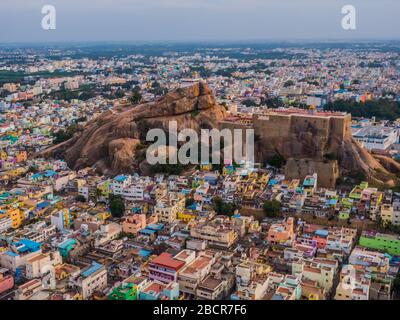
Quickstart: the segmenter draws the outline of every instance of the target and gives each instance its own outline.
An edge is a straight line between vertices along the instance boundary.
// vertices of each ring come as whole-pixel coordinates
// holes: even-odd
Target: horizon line
[[[65,44],[82,44],[86,43],[91,44],[104,44],[108,43],[121,44],[188,44],[211,43],[213,44],[218,43],[224,44],[229,43],[233,44],[246,43],[251,43],[255,44],[264,43],[328,43],[349,43],[353,42],[354,44],[364,42],[400,42],[400,38],[351,38],[353,39],[345,38],[318,38],[312,39],[308,38],[276,39],[241,39],[201,39],[165,40],[89,40],[67,40],[53,41],[55,40],[48,41],[44,40],[34,41],[4,41],[0,42],[0,47],[6,45],[47,45],[58,44],[56,45]]]

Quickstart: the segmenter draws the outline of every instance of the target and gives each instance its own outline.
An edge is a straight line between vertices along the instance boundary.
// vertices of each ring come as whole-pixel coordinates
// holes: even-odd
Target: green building
[[[61,256],[65,258],[66,258],[69,256],[69,252],[77,245],[77,243],[76,239],[70,238],[72,239],[68,239],[59,245],[58,248]]]
[[[364,232],[360,238],[359,243],[362,246],[369,248],[383,251],[392,255],[396,255],[400,256],[400,237],[392,235],[376,233],[376,234]]]
[[[132,283],[127,283],[129,284],[124,284],[116,288],[114,288],[112,292],[108,295],[109,300],[137,300],[138,298],[138,290],[136,285]]]
[[[350,218],[350,209],[344,209],[340,211],[339,214],[339,219],[342,220],[346,220]]]

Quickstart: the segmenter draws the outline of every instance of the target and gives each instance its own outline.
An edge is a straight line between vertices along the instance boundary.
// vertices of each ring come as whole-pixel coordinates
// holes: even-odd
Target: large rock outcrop
[[[206,84],[199,83],[178,89],[152,102],[110,110],[88,123],[83,130],[70,140],[45,150],[39,156],[63,157],[71,168],[78,169],[94,165],[100,173],[113,175],[131,171],[136,167],[148,173],[148,167],[144,160],[145,147],[143,144],[147,131],[152,128],[161,128],[167,131],[170,121],[176,121],[178,131],[188,128],[198,131],[202,128],[217,128],[242,129],[248,127],[239,121],[232,122],[228,119],[225,108],[217,104],[214,96]],[[254,115],[252,126],[255,131],[256,140],[255,151],[256,160],[261,162],[277,154],[286,160],[286,174],[288,178],[298,178],[303,179],[305,175],[317,173],[319,186],[334,187],[338,176],[350,176],[355,173],[362,173],[378,184],[396,184],[400,171],[400,165],[384,157],[375,158],[351,137],[351,115],[331,113],[309,114],[303,110],[286,109],[278,111],[271,110],[259,115]]]
[[[261,115],[256,115],[253,120],[254,129],[258,139],[256,146],[256,157],[260,162],[278,154],[287,161],[285,172],[288,178],[298,178],[302,179],[308,174],[318,173],[318,181],[320,186],[329,187],[334,187],[338,176],[351,176],[357,173],[365,174],[366,178],[378,184],[384,184],[393,185],[396,181],[399,172],[392,162],[375,159],[368,151],[352,138],[351,129],[351,118],[349,114],[326,112],[309,113],[303,110],[287,109],[283,110],[271,110]]]
[[[63,157],[71,168],[78,169],[94,165],[98,171],[104,174],[115,174],[132,171],[138,146],[144,139],[148,130],[152,128],[168,129],[169,122],[173,120],[177,122],[178,131],[189,127],[199,132],[201,128],[213,128],[218,127],[218,123],[227,115],[224,107],[217,104],[215,98],[206,83],[198,83],[191,86],[180,88],[152,102],[125,107],[121,110],[109,110],[87,124],[83,131],[70,140],[47,150],[40,156],[56,156]]]

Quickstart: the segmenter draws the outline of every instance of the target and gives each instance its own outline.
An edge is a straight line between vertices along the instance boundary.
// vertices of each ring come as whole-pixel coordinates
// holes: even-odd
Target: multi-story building
[[[154,214],[147,217],[146,214],[136,214],[128,216],[123,220],[122,225],[122,232],[127,233],[135,235],[137,234],[148,225],[154,224],[158,222],[158,216]]]
[[[361,270],[357,270],[351,265],[345,265],[342,269],[340,275],[340,282],[336,289],[335,300],[369,300],[369,292],[371,284],[371,280],[366,273]]]
[[[398,141],[398,129],[394,128],[387,127],[381,126],[364,126],[362,127],[358,127],[353,129],[353,137],[364,146],[367,150],[387,150],[392,145]]]
[[[154,213],[158,216],[158,220],[163,223],[172,223],[177,219],[178,213],[183,211],[185,207],[185,197],[183,194],[172,192],[174,193],[169,193],[165,196],[157,201],[157,203],[154,208]]]
[[[202,253],[191,262],[184,267],[180,270],[178,278],[179,286],[181,292],[187,294],[195,296],[196,290],[200,282],[210,273],[212,265],[215,261],[213,255],[209,255],[205,252],[206,253]]]
[[[92,296],[95,291],[101,291],[107,287],[107,270],[105,266],[99,263],[93,262],[92,265],[83,270],[77,277],[70,280],[70,285],[77,288],[81,293],[83,299],[88,299]]]
[[[198,239],[206,240],[209,245],[219,247],[225,248],[229,248],[237,241],[238,237],[238,233],[235,229],[230,222],[228,217],[218,217],[214,219],[214,220],[196,224],[191,228],[190,233],[191,237]]]
[[[0,265],[5,268],[7,268],[15,272],[17,268],[25,266],[27,260],[37,255],[41,254],[41,245],[38,243],[27,239],[23,239],[18,242],[10,245],[10,250],[6,251],[0,253]]]
[[[132,180],[130,176],[123,175],[119,175],[112,180],[111,187],[113,194],[122,196],[123,194],[124,189],[128,187],[131,183]]]
[[[42,253],[32,257],[32,258],[27,259],[26,264],[26,277],[29,279],[38,278],[42,276],[47,272],[53,267],[57,265],[62,263],[62,259],[60,253],[57,251],[53,252],[47,253]]]
[[[171,254],[164,252],[157,257],[152,260],[149,264],[149,279],[160,281],[164,283],[176,282],[178,277],[178,272],[185,264],[185,262],[174,258]]]
[[[290,245],[294,239],[295,235],[294,230],[294,219],[292,218],[288,218],[287,220],[281,223],[271,225],[271,226],[268,232],[267,238],[269,243],[274,244],[281,244],[286,243]]]
[[[14,286],[14,278],[11,274],[7,274],[1,270],[0,271],[0,294],[9,290],[13,288]]]
[[[39,279],[33,279],[19,286],[16,292],[15,297],[16,300],[28,300],[34,295],[38,293],[43,290],[42,283],[43,282]]]
[[[151,281],[139,291],[139,300],[176,300],[179,298],[179,284],[175,282],[171,282],[167,284],[157,281]]]

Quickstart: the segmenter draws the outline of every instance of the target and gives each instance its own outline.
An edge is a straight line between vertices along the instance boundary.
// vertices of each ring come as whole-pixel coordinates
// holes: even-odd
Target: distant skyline
[[[394,0],[27,0],[0,0],[0,44],[4,43],[84,42],[82,41],[99,42],[110,41],[145,42],[230,41],[273,41],[308,40],[312,41],[337,40],[375,40],[400,39],[400,0]],[[357,29],[349,32],[341,28],[342,17],[341,8],[348,3],[356,8]],[[57,29],[46,31],[41,28],[42,16],[41,10],[44,5],[53,5],[56,9]]]

